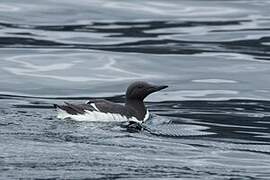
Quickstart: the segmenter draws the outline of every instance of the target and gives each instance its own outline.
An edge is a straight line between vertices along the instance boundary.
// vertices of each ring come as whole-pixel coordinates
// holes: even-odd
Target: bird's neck
[[[126,107],[130,109],[135,113],[136,113],[136,117],[140,119],[143,119],[146,113],[146,108],[143,101],[141,100],[127,99],[125,105]]]

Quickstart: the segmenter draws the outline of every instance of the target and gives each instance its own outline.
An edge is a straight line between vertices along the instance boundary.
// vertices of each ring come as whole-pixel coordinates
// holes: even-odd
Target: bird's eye
[[[139,89],[143,88],[143,86],[138,86]]]

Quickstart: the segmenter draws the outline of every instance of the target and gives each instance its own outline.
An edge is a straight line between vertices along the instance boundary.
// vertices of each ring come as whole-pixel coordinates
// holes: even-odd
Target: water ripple
[[[53,110],[49,106],[51,99],[28,98],[33,100],[29,101],[25,99],[21,102],[15,99],[21,98],[15,96],[10,99],[6,98],[11,107],[7,107],[0,115],[6,114],[0,125],[1,133],[1,157],[6,160],[0,164],[2,170],[5,166],[11,172],[10,168],[22,169],[46,169],[55,170],[64,168],[74,172],[95,172],[102,176],[109,173],[102,174],[98,168],[117,174],[121,172],[131,177],[145,177],[145,166],[152,174],[176,177],[180,171],[191,177],[200,177],[205,173],[214,171],[218,176],[239,177],[249,176],[243,172],[247,171],[263,175],[260,171],[266,170],[268,166],[270,127],[268,121],[270,106],[270,101],[244,100],[214,101],[190,101],[150,102],[146,103],[152,113],[159,114],[154,116],[147,124],[148,129],[140,133],[129,133],[117,123],[108,124],[83,122],[61,121],[57,120]],[[110,100],[124,102],[120,97],[111,97]],[[26,157],[32,157],[27,160],[20,157],[21,152]],[[250,114],[265,114],[265,116],[250,116]],[[231,173],[226,174],[220,169],[225,169]],[[242,170],[236,172],[240,165]],[[52,162],[44,159],[54,159]],[[86,177],[82,173],[80,177]],[[256,165],[257,169],[252,168]]]

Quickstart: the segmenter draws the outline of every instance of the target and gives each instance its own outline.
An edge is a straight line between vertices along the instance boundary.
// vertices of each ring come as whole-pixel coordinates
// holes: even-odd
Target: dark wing
[[[69,114],[73,115],[84,114],[85,112],[85,110],[91,111],[95,111],[94,107],[88,104],[72,104],[65,102],[65,105],[60,105],[54,104],[54,107],[57,108],[61,109],[65,111]]]
[[[129,113],[125,106],[108,101],[106,100],[100,99],[98,100],[93,100],[89,101],[85,104],[73,104],[65,102],[65,105],[59,105],[55,104],[54,106],[63,110],[72,115],[84,114],[86,110],[91,111],[97,111],[107,113],[121,114],[123,116],[127,116],[125,117],[130,118],[131,116],[130,111]]]

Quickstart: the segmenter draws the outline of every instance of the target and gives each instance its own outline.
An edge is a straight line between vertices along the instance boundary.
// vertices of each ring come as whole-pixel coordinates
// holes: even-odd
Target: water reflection
[[[40,26],[34,25],[25,25],[1,23],[2,29],[9,28],[21,30],[17,33],[16,32],[6,32],[6,37],[1,37],[1,47],[11,47],[16,48],[20,47],[27,48],[41,48],[84,49],[101,50],[121,52],[132,52],[158,54],[183,54],[214,53],[237,53],[251,55],[261,59],[268,55],[269,47],[266,43],[270,42],[269,41],[268,33],[263,36],[257,36],[238,39],[227,40],[227,36],[224,32],[223,27],[232,26],[238,30],[250,20],[241,20],[217,21],[185,21],[181,22],[173,21],[153,21],[131,22],[94,22],[90,24],[80,25],[44,25]],[[213,40],[209,41],[187,40],[185,36],[193,34],[190,29],[197,27],[201,33],[201,26],[207,30],[206,34],[211,37],[212,31],[215,36],[224,37],[224,40],[219,39],[218,41]],[[108,39],[107,40],[112,43],[99,43],[97,37]],[[81,37],[89,37],[88,42],[82,43]],[[264,29],[256,28],[256,32],[260,33],[269,29]],[[203,36],[204,34],[198,34],[195,36]],[[92,33],[98,36],[93,38]],[[44,31],[51,33],[44,34]],[[7,36],[11,33],[14,36]],[[184,31],[188,27],[188,32]],[[73,39],[69,36],[73,34]],[[61,36],[58,32],[62,32]],[[176,30],[171,31],[172,28]],[[93,41],[98,43],[92,43]]]

